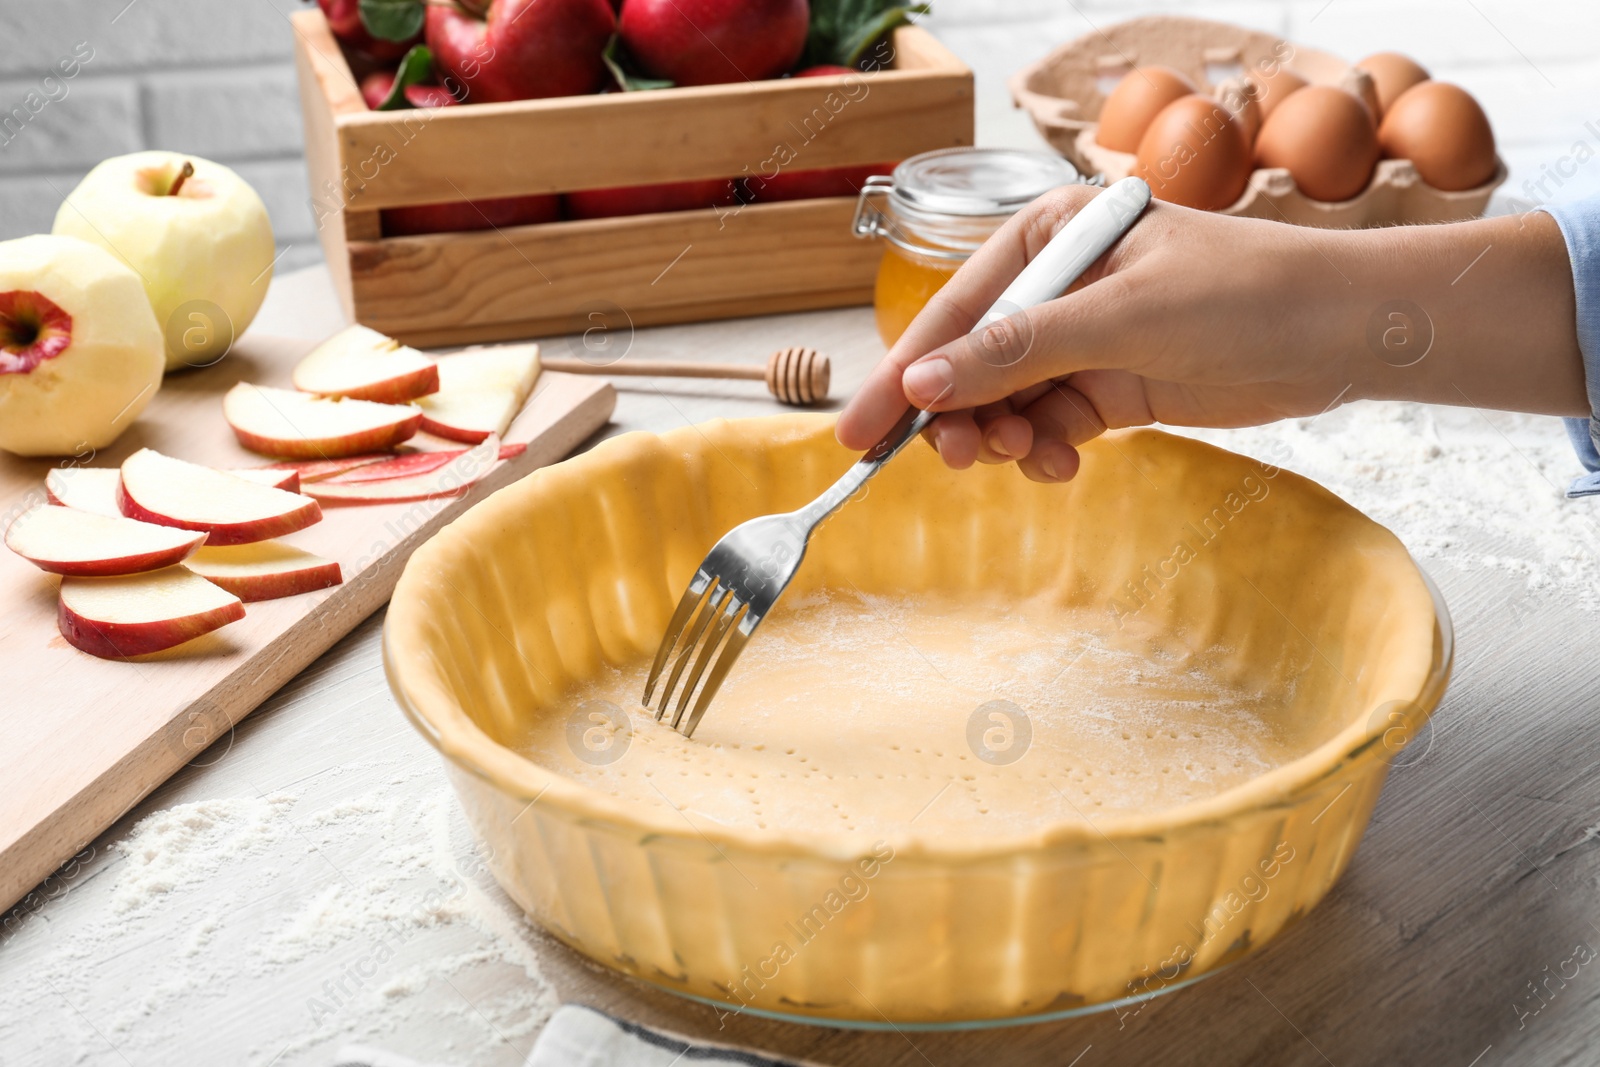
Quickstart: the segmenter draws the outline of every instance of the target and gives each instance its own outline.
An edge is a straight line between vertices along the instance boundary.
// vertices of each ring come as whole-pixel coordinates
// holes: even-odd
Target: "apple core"
[[[29,372],[42,362],[60,355],[71,344],[72,318],[67,312],[39,293],[26,290],[14,290],[0,294],[0,374]]]

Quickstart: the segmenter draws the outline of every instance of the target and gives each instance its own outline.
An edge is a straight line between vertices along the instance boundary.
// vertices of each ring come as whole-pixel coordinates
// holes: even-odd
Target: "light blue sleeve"
[[[1578,339],[1584,362],[1587,393],[1592,415],[1587,419],[1564,419],[1568,435],[1587,473],[1574,480],[1566,491],[1569,497],[1600,496],[1600,198],[1589,198],[1572,203],[1539,207],[1555,219],[1567,244],[1575,289]]]

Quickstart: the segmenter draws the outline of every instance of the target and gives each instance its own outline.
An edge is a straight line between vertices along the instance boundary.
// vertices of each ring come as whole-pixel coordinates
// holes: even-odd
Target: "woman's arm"
[[[1042,245],[1096,191],[1074,186],[1050,194],[1010,222],[963,267],[916,320],[841,415],[837,436],[851,449],[869,448],[911,403],[944,413],[928,434],[949,465],[1014,461],[1035,480],[1066,480],[1077,471],[1076,447],[1108,428],[1147,424],[1237,426],[1317,413],[1354,398],[1403,399],[1569,415],[1588,413],[1568,255],[1555,221],[1540,213],[1449,225],[1353,231],[1318,230],[1189,210],[1159,202],[1068,294],[973,337],[966,332]]]
[[[1456,224],[1339,232],[1329,244],[1348,263],[1357,313],[1362,302],[1375,308],[1393,300],[1407,300],[1425,311],[1433,333],[1432,351],[1412,367],[1391,365],[1405,360],[1361,359],[1362,352],[1352,345],[1359,397],[1473,406],[1543,414],[1578,416],[1588,414],[1582,355],[1578,345],[1574,288],[1567,247],[1555,220],[1541,211]]]

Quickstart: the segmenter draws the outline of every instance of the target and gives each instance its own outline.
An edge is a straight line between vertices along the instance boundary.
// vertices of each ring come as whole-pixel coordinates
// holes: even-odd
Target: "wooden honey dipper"
[[[770,393],[783,403],[797,406],[814,404],[827,398],[831,377],[831,366],[828,357],[810,348],[792,347],[773,352],[764,366],[694,362],[641,360],[616,362],[608,365],[596,365],[576,358],[550,358],[542,360],[542,366],[550,370],[565,373],[635,376],[656,376],[764,380]]]

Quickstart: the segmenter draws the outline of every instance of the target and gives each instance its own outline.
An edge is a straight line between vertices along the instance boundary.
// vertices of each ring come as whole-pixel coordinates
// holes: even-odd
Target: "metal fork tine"
[[[723,606],[732,595],[731,590],[721,584],[720,579],[713,579],[706,598],[703,602],[681,649],[678,653],[662,695],[656,716],[658,721],[662,718],[677,689],[678,683],[685,670],[690,664],[707,628],[718,616]]]
[[[698,683],[713,659],[729,628],[748,607],[730,594],[725,603],[725,608],[720,612],[712,633],[705,641],[691,673],[679,696],[672,721],[672,728],[677,729]]]
[[[657,651],[647,680],[642,703],[648,708],[654,690],[671,652],[676,646],[694,610],[714,583],[704,571],[698,571],[686,590],[673,614]]]
[[[735,628],[724,646],[721,654],[706,681],[696,702],[692,713],[682,731],[686,737],[691,737],[721,685],[753,632],[753,628],[748,632],[741,626]]]

